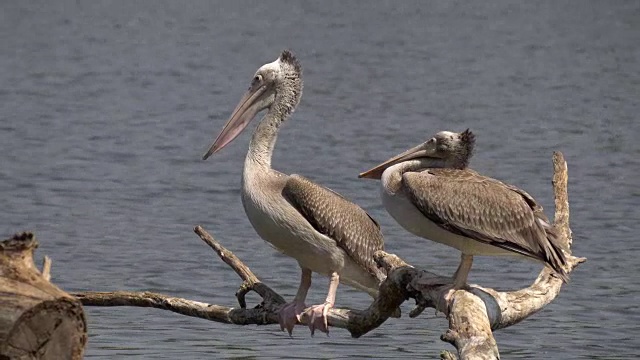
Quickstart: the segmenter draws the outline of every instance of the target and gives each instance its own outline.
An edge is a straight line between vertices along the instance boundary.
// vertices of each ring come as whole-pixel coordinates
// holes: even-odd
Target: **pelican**
[[[381,197],[386,210],[400,225],[413,234],[453,247],[461,251],[461,261],[450,286],[452,290],[464,288],[472,265],[474,255],[519,255],[542,262],[552,269],[564,282],[569,279],[563,267],[567,262],[554,228],[544,214],[541,206],[526,192],[516,187],[482,175],[468,168],[475,144],[475,135],[468,129],[460,134],[443,130],[427,141],[398,155],[359,175],[360,178],[381,179]]]
[[[328,276],[330,280],[328,293],[324,304],[312,306],[309,310],[311,335],[316,329],[328,333],[327,312],[334,306],[337,288],[340,281],[375,297],[380,283],[385,277],[384,273],[376,267],[373,257],[373,252],[384,249],[383,238],[378,223],[361,208],[330,189],[320,186],[300,175],[286,175],[271,168],[271,160],[280,126],[289,118],[301,99],[303,86],[301,65],[290,51],[284,50],[276,61],[264,65],[257,70],[247,91],[240,101],[222,130],[202,159],[206,159],[233,141],[260,111],[267,110],[252,136],[244,165],[242,180],[242,202],[249,221],[260,236],[278,250],[297,261],[301,269],[301,280],[294,300],[281,308],[279,314],[281,330],[287,329],[290,336],[296,321],[300,320],[306,306],[305,301],[313,272]]]

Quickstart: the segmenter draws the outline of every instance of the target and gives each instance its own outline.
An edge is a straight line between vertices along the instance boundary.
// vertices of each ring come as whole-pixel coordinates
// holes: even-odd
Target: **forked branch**
[[[240,306],[237,308],[205,303],[151,292],[79,292],[73,293],[85,306],[127,306],[152,307],[175,312],[181,314],[229,324],[243,325],[254,324],[259,325],[278,324],[278,310],[285,302],[283,298],[260,280],[238,257],[224,247],[200,226],[196,226],[194,230],[206,244],[215,250],[219,257],[237,273],[243,281],[236,295]],[[398,272],[388,278],[380,287],[381,295],[365,310],[354,310],[335,308],[330,311],[328,321],[330,326],[347,329],[354,337],[358,337],[381,325],[398,307],[406,298],[401,287],[408,285],[408,279],[404,273]],[[396,256],[380,252],[377,261],[383,266],[391,269],[407,265]],[[262,297],[263,301],[252,309],[247,309],[244,295],[250,291],[254,291]],[[308,319],[304,316],[301,323],[306,325]]]
[[[427,306],[448,314],[449,328],[440,338],[454,345],[460,358],[467,359],[498,359],[499,353],[492,331],[516,324],[540,310],[557,296],[563,283],[545,268],[528,288],[507,292],[502,292],[472,284],[467,290],[458,290],[447,301],[442,285],[451,282],[450,278],[414,268],[395,255],[380,251],[374,255],[378,265],[386,269],[389,275],[381,285],[378,296],[366,310],[331,309],[327,319],[330,326],[347,329],[353,337],[357,338],[378,327],[391,316],[404,301],[412,297],[416,302],[416,307],[409,315],[416,318]],[[73,294],[86,306],[132,306],[153,307],[223,323],[245,325],[250,324],[265,325],[278,323],[278,312],[285,301],[281,296],[261,281],[239,258],[225,248],[201,227],[197,225],[194,230],[205,243],[215,250],[219,257],[239,275],[242,282],[236,294],[239,308],[210,304],[148,292],[85,292]],[[554,171],[553,182],[556,212],[554,224],[562,235],[562,239],[569,249],[572,242],[569,221],[569,208],[567,190],[567,167],[562,154],[555,151],[553,158]],[[245,295],[250,291],[254,291],[262,297],[262,302],[251,309],[247,309]],[[568,255],[567,273],[586,260]],[[441,356],[447,359],[454,359],[457,355],[444,351]],[[306,326],[308,319],[303,317],[301,323]]]

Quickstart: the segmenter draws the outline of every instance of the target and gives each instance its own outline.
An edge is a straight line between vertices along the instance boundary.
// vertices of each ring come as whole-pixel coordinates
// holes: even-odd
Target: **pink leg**
[[[473,260],[473,256],[462,253],[461,256],[461,261],[459,266],[454,275],[454,279],[453,288],[456,289],[460,289],[466,287],[468,275],[472,266]]]
[[[454,275],[453,280],[453,284],[446,285],[444,292],[444,299],[445,303],[444,306],[438,303],[438,307],[440,310],[447,309],[450,304],[451,298],[455,291],[466,287],[468,275],[472,266],[473,260],[473,256],[462,253],[461,256],[461,261]],[[448,311],[442,311],[446,314],[448,314]]]
[[[331,275],[328,294],[324,304],[312,306],[308,311],[309,319],[309,327],[311,331],[311,335],[313,336],[316,328],[322,332],[329,333],[327,318],[328,311],[334,306],[337,289],[339,282],[339,276],[337,272],[333,272]]]
[[[311,285],[311,278],[312,274],[311,270],[302,267],[301,281],[297,292],[293,301],[284,305],[279,312],[279,322],[281,331],[287,330],[290,336],[292,335],[293,328],[300,319],[301,315],[306,307],[304,303],[309,289]]]

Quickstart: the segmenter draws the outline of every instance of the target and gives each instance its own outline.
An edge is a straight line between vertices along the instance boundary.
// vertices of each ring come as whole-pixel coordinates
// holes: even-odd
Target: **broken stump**
[[[20,233],[0,243],[0,360],[11,359],[81,359],[87,339],[86,322],[83,309],[80,302],[56,286],[49,282],[49,266],[45,265],[42,273],[37,269],[33,260],[33,253],[39,244],[32,233]]]

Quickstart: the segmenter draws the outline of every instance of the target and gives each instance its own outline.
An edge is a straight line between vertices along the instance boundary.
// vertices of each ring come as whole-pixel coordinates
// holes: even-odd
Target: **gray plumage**
[[[316,184],[302,176],[293,173],[288,179],[282,191],[283,196],[297,209],[316,231],[336,241],[337,245],[343,250],[359,265],[380,280],[384,280],[384,274],[376,265],[372,257],[376,250],[384,250],[384,240],[378,223],[364,210],[341,195],[329,189]]]
[[[464,236],[520,254],[547,263],[566,281],[567,275],[563,268],[566,262],[557,233],[543,212],[542,208],[530,195],[514,186],[483,176],[472,170],[467,169],[432,168],[421,172],[406,172],[402,177],[404,188],[412,203],[428,218],[439,226],[453,233]]]

